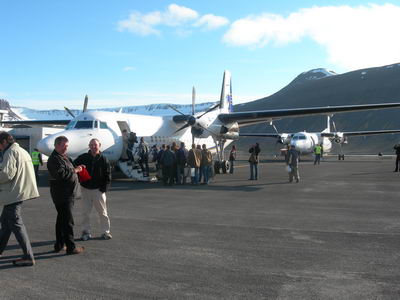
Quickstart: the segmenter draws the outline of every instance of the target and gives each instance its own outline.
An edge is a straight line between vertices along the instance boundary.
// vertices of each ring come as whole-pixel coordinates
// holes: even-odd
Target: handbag
[[[185,167],[184,170],[184,177],[189,177],[191,174],[191,168],[189,167]]]

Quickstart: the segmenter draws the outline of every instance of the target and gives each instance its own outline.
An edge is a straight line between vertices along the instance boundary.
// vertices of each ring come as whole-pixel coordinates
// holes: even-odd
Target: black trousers
[[[399,171],[399,165],[400,159],[400,155],[397,155],[396,158],[395,167],[395,171]]]
[[[165,166],[163,165],[162,169],[163,181],[164,185],[170,184],[168,185],[173,185],[175,174],[173,171],[173,166]]]
[[[56,233],[56,242],[54,246],[55,250],[61,250],[65,244],[67,248],[67,252],[71,252],[75,249],[74,234],[73,230],[74,222],[72,211],[73,210],[74,202],[73,200],[64,200],[62,201],[53,201],[55,205],[57,211],[56,228],[55,227]]]

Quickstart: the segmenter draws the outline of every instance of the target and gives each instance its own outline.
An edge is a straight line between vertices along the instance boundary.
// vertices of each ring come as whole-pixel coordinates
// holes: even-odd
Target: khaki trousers
[[[94,206],[99,216],[100,226],[103,233],[110,233],[110,221],[107,213],[106,198],[106,194],[101,192],[97,189],[87,189],[81,186],[82,196],[82,232],[87,233],[91,233],[90,216],[93,206]]]

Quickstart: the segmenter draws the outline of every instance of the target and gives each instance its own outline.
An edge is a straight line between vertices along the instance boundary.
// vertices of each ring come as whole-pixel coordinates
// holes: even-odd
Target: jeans
[[[12,231],[15,236],[19,244],[22,249],[24,254],[23,258],[33,260],[34,258],[33,252],[27,232],[21,216],[21,211],[22,201],[4,206],[0,219],[1,220],[0,239],[0,254],[3,252],[9,240]]]
[[[199,182],[199,168],[193,168],[195,169],[195,173],[194,175],[196,176],[191,176],[191,183],[194,184],[198,184]]]
[[[203,183],[207,184],[209,183],[210,167],[211,166],[202,166],[201,169],[201,173],[204,178],[203,181]]]
[[[184,176],[185,166],[184,164],[177,164],[177,184],[185,184],[186,182],[186,177]]]
[[[256,163],[250,162],[250,180],[257,180],[258,178],[258,163]]]

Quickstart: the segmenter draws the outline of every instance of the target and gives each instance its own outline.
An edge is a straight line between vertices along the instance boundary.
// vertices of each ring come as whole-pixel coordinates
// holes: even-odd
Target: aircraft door
[[[121,131],[121,135],[125,129],[128,133],[129,135],[130,131],[130,128],[127,122],[125,121],[117,121],[117,123]]]

